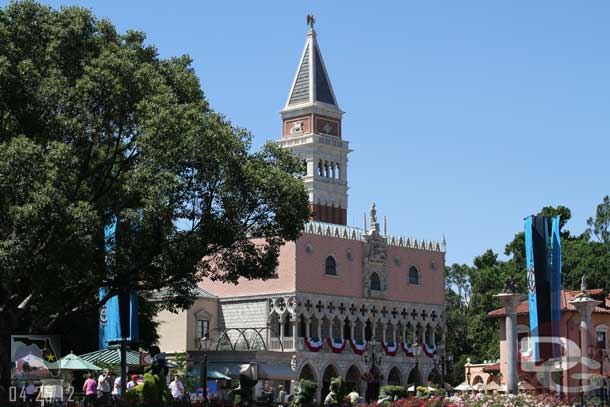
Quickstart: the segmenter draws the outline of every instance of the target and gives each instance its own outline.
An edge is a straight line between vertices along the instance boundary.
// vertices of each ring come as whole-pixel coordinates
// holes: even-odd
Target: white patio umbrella
[[[485,391],[499,391],[501,388],[501,386],[496,383],[492,381],[485,386]]]
[[[458,391],[469,391],[474,389],[466,382],[463,382],[454,388],[453,390]]]

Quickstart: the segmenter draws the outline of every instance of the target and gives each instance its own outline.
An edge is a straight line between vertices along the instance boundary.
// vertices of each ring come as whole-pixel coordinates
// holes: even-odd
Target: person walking
[[[83,392],[85,393],[85,397],[86,403],[88,407],[93,407],[97,398],[97,382],[93,378],[93,374],[89,373],[85,382],[83,386]]]
[[[34,406],[35,404],[37,392],[37,388],[36,387],[32,382],[28,382],[24,389],[25,394],[26,398],[26,402],[28,406]]]
[[[112,380],[110,372],[106,367],[98,378],[97,387],[98,394],[98,398],[105,402],[109,402],[112,388]]]
[[[127,383],[126,388],[127,392],[128,391],[132,389],[138,385],[137,380],[138,376],[136,375],[132,375],[131,378],[131,380]]]
[[[180,400],[183,398],[184,392],[184,388],[183,384],[180,380],[180,376],[177,374],[174,375],[174,380],[170,383],[169,387],[173,398],[176,400]]]
[[[112,396],[115,401],[118,401],[121,397],[121,378],[119,375],[114,381],[114,383],[112,391]]]

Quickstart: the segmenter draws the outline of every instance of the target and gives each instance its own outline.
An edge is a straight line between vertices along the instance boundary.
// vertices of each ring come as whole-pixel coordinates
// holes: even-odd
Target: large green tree
[[[170,308],[187,306],[192,300],[192,290],[203,276],[235,283],[239,277],[264,279],[274,273],[281,244],[297,238],[308,215],[307,196],[299,176],[304,171],[299,160],[270,142],[257,152],[251,150],[251,135],[210,109],[188,56],[161,59],[154,46],[146,44],[144,33],[132,31],[120,35],[109,21],[96,19],[88,10],[77,7],[54,9],[29,1],[12,3],[0,11],[0,334],[0,390],[6,398],[8,343],[7,334],[52,332],[71,326],[69,321],[84,315],[95,315],[104,301],[124,288],[147,292],[163,288],[172,292],[174,300],[164,305]],[[117,234],[105,240],[104,229],[117,221]],[[101,299],[96,296],[99,287],[107,288],[107,295]],[[105,252],[106,245],[112,246],[111,254]]]

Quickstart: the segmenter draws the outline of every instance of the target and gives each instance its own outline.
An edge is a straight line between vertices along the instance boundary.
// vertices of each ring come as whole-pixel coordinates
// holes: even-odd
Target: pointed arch
[[[393,385],[398,386],[402,385],[402,376],[400,371],[398,367],[395,366],[389,371],[387,381],[388,385]]]
[[[300,373],[299,376],[299,380],[305,379],[303,380],[317,381],[316,373],[314,368],[309,364],[305,364],[302,368]]]
[[[330,387],[330,383],[333,378],[340,377],[338,370],[333,364],[329,364],[324,370],[322,378],[322,394],[324,398],[328,393]]]
[[[351,365],[348,369],[346,374],[345,381],[347,392],[355,391],[359,393],[362,379],[362,375],[359,368],[355,365]]]

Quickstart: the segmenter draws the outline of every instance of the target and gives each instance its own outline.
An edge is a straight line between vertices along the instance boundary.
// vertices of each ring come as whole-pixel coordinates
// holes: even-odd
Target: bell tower
[[[285,106],[281,112],[282,122],[282,137],[278,144],[289,149],[305,161],[307,169],[304,181],[308,193],[312,220],[337,224],[347,224],[348,193],[347,174],[349,143],[342,138],[341,123],[343,113],[339,107],[317,42],[313,16],[308,15],[307,20],[309,27],[303,51]]]

